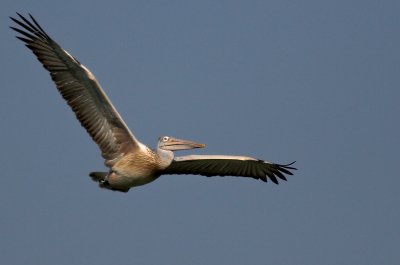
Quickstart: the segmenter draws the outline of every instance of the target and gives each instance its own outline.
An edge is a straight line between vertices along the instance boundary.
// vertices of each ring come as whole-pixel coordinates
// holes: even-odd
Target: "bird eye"
[[[169,140],[169,137],[168,136],[164,136],[162,140],[165,142]]]

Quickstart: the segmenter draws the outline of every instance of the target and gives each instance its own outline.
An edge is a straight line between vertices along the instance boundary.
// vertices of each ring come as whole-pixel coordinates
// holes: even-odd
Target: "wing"
[[[99,147],[105,160],[106,166],[111,166],[129,149],[138,147],[139,143],[130,131],[110,101],[94,76],[88,69],[50,38],[30,14],[31,21],[17,13],[20,20],[10,17],[21,28],[11,27],[11,28],[22,35],[16,37],[24,42],[29,49],[33,52],[44,67],[48,71],[58,90],[74,112],[79,121]]]
[[[290,170],[296,170],[296,168],[290,166],[295,162],[284,165],[276,164],[249,157],[241,156],[230,156],[208,155],[192,155],[188,156],[176,157],[170,165],[166,169],[161,172],[161,174],[188,174],[201,175],[209,177],[214,176],[234,176],[249,177],[267,182],[267,177],[274,183],[278,184],[277,178],[284,180],[287,180],[284,174],[293,175]]]

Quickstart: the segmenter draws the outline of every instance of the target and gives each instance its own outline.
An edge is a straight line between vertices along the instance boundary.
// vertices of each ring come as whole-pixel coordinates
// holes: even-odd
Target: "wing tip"
[[[25,17],[18,12],[16,12],[19,18],[15,18],[11,16],[9,16],[10,19],[18,25],[22,27],[26,32],[15,28],[10,26],[10,28],[24,35],[29,32],[31,34],[32,34],[37,37],[42,39],[46,39],[48,41],[53,41],[36,20],[31,13],[28,13],[29,17]]]
[[[288,170],[299,170],[295,167],[293,167],[291,166],[297,162],[295,161],[292,162],[287,164],[276,164],[279,168],[283,168]],[[292,173],[290,171],[288,172]]]
[[[288,180],[284,174],[289,175],[293,175],[293,171],[292,173],[291,170],[297,170],[297,168],[290,166],[292,165],[297,161],[293,161],[293,162],[285,164],[277,164],[273,163],[272,165],[274,169],[270,172],[266,174],[269,179],[274,183],[278,185],[279,185],[278,178],[281,180],[286,181]],[[263,180],[262,177],[261,180]]]

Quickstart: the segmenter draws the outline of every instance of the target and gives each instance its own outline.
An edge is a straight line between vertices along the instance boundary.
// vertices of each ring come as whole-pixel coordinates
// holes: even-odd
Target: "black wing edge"
[[[29,32],[27,32],[22,30],[18,28],[11,26],[10,27],[10,28],[24,36],[28,38],[30,39],[23,38],[25,37],[16,36],[16,39],[17,38],[28,44],[37,38],[44,39],[48,41],[52,41],[52,40],[35,19],[30,13],[29,16],[32,21],[32,22],[27,19],[19,13],[17,11],[16,13],[22,21],[19,20],[10,16],[10,19],[23,28]],[[33,35],[30,34],[35,34]]]
[[[16,13],[21,20],[19,20],[10,16],[9,18],[26,31],[16,27],[10,26],[11,29],[17,32],[23,36],[16,36],[16,38],[24,42],[26,46],[34,52],[35,48],[31,46],[32,43],[39,39],[44,41],[51,46],[55,46],[62,49],[43,29],[32,15],[28,13],[29,16],[32,21],[30,21],[22,15],[16,11]],[[81,64],[76,58],[71,55],[68,55],[72,57],[75,62],[79,65]],[[48,47],[44,47],[45,49]]]
[[[293,162],[286,164],[272,164],[276,166],[278,170],[284,173],[289,175],[293,175],[293,173],[288,170],[297,170],[297,168],[290,166],[296,163],[296,161],[293,161]]]
[[[213,159],[207,160],[206,158],[201,165],[195,162],[201,162],[197,160],[181,161],[174,161],[165,169],[159,172],[161,174],[175,174],[179,175],[183,174],[192,175],[201,175],[209,177],[216,176],[225,176],[248,177],[261,180],[266,183],[268,178],[275,184],[279,184],[277,178],[287,181],[287,178],[283,175],[293,175],[292,171],[298,169],[292,166],[296,161],[286,164],[276,164],[261,160],[247,160],[243,161],[233,160],[227,160],[228,164],[223,167],[224,168],[217,169],[212,165],[207,163]],[[250,164],[261,166],[257,172],[247,170]],[[234,171],[226,170],[230,165]]]
[[[277,177],[282,180],[287,181],[287,178],[283,174],[292,175],[294,174],[289,170],[297,170],[297,168],[290,166],[297,162],[295,161],[292,162],[287,164],[281,164],[269,163],[272,168],[271,170],[266,170],[265,175],[266,176],[261,176],[253,177],[253,178],[262,180],[263,182],[267,182],[268,177],[273,183],[274,183],[278,185],[279,183]],[[258,161],[268,165],[268,162],[261,160]]]

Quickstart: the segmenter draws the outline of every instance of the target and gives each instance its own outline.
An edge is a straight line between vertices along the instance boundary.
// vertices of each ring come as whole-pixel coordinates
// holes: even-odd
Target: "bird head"
[[[185,150],[197,148],[204,148],[206,144],[198,143],[193,141],[178,139],[172,137],[166,136],[160,136],[158,140],[158,148],[170,151]]]

